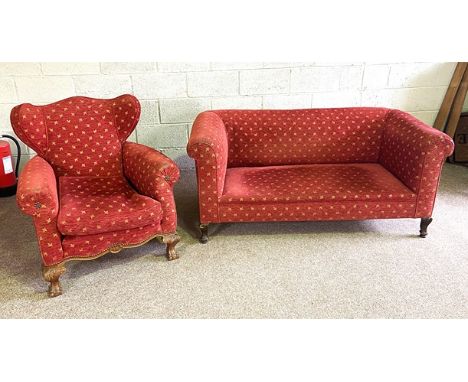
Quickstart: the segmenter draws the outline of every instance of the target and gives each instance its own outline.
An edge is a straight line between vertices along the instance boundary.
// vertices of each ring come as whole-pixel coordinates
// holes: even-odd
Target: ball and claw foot
[[[208,241],[208,224],[200,224],[200,226],[199,227],[201,232],[200,241],[202,244],[206,244]]]
[[[176,234],[167,235],[162,238],[163,243],[167,244],[166,245],[166,256],[169,261],[175,260],[179,258],[179,256],[176,251],[176,246],[179,242],[180,241],[180,237],[179,235],[175,233]]]
[[[421,219],[420,228],[420,236],[421,238],[425,238],[427,235],[427,229],[429,225],[432,221],[434,219],[430,218],[423,218]]]
[[[62,290],[61,285],[59,279],[62,274],[66,271],[66,269],[63,263],[50,266],[43,265],[42,268],[43,277],[45,281],[49,282],[48,295],[50,297],[56,297],[62,294]]]

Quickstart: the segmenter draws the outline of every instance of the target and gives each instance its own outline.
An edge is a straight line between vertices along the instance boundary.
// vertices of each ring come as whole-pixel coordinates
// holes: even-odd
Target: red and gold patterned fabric
[[[335,108],[329,109],[285,110],[219,110],[200,114],[194,123],[187,151],[196,162],[199,198],[200,220],[203,224],[220,222],[243,221],[354,220],[376,218],[427,217],[431,215],[443,160],[453,151],[453,143],[449,137],[401,111],[382,108]]]
[[[417,206],[415,217],[430,217],[432,212],[440,177],[442,166],[448,156],[452,154],[454,147],[452,139],[447,135],[427,125],[410,115],[398,110],[392,110],[388,113],[387,124],[383,138],[379,161],[406,185],[418,195]]]
[[[163,215],[162,213],[161,228],[163,233],[171,233],[175,232],[177,225],[177,218],[175,202],[173,194],[173,186],[178,181],[180,174],[178,167],[172,160],[163,154],[155,150],[140,144],[125,142],[123,150],[123,162],[125,175],[137,189],[141,193],[158,201],[162,207]]]
[[[356,164],[324,164],[229,168],[226,175],[224,190],[219,202],[223,204],[246,202],[251,203],[262,203],[275,202],[282,203],[305,202],[366,201],[378,201],[382,200],[405,201],[416,201],[416,195],[382,166],[376,163]]]
[[[138,150],[125,141],[135,128],[140,116],[140,104],[133,95],[123,95],[113,99],[96,99],[85,97],[73,97],[44,106],[25,104],[14,107],[11,113],[11,122],[16,135],[39,154],[27,163],[19,178],[17,199],[22,212],[33,216],[44,265],[56,264],[69,257],[93,257],[105,252],[115,245],[136,245],[158,234],[175,232],[177,222],[172,187],[178,178],[178,169],[173,161],[154,150],[138,145]],[[130,181],[136,189],[131,188]],[[139,174],[140,169],[145,175]]]
[[[61,177],[59,181],[60,199],[60,209],[58,217],[58,229],[64,235],[86,235],[116,231],[140,227],[144,225],[157,224],[161,221],[161,206],[158,201],[146,196],[139,194],[133,190],[125,179],[121,177]]]
[[[194,122],[191,133],[187,151],[190,156],[195,159],[197,172],[198,186],[198,193],[200,209],[200,217],[202,222],[210,222],[218,221],[218,201],[222,194],[227,167],[228,155],[228,144],[226,130],[223,121],[216,113],[210,112],[204,112],[199,115]]]

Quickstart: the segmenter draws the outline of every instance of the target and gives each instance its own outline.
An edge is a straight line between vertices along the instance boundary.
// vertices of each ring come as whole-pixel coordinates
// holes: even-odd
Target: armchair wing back
[[[130,95],[123,95],[114,99],[96,99],[84,97],[74,97],[43,106],[34,106],[30,104],[24,104],[17,106],[12,110],[11,117],[12,126],[20,139],[33,149],[53,167],[57,176],[117,176],[122,175],[122,145],[135,128],[140,117],[140,105],[137,99]]]

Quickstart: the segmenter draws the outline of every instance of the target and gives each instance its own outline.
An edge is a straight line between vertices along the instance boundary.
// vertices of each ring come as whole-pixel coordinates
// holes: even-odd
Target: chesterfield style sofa
[[[420,236],[425,238],[431,217],[443,163],[453,150],[453,141],[446,135],[402,111],[382,108],[360,108],[349,108],[286,110],[223,110],[202,112],[196,119],[193,125],[187,149],[189,156],[195,160],[197,173],[201,237],[200,241],[205,244],[208,239],[208,227],[209,223],[275,221],[352,220],[399,218],[421,218]]]
[[[43,278],[49,283],[49,297],[55,297],[62,293],[59,277],[65,272],[64,263],[70,260],[87,260],[96,258],[110,252],[115,254],[124,248],[141,245],[154,238],[166,243],[166,255],[169,260],[177,259],[175,247],[180,239],[176,232],[177,218],[173,192],[173,186],[179,178],[179,169],[173,161],[152,148],[126,141],[136,126],[140,115],[140,104],[133,95],[124,95],[113,99],[96,99],[84,97],[73,97],[44,106],[24,104],[15,107],[11,113],[11,123],[16,134],[23,142],[36,151],[37,155],[28,162],[19,176],[17,202],[22,211],[33,218],[42,261]]]

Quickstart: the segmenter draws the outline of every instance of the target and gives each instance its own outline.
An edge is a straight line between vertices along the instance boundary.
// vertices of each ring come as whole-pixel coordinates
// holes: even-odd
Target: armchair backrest
[[[137,99],[131,95],[123,95],[113,99],[97,99],[79,96],[66,99],[50,104],[42,106],[35,106],[29,103],[16,106],[11,113],[11,124],[17,136],[40,156],[50,163],[54,169],[56,176],[116,176],[122,174],[122,145],[135,128],[140,116],[140,105]]]
[[[224,122],[228,140],[228,167],[328,163],[378,162],[380,145],[383,132],[385,120],[388,109],[382,108],[373,108],[357,107],[350,108],[307,109],[293,110],[219,110],[215,111]]]

